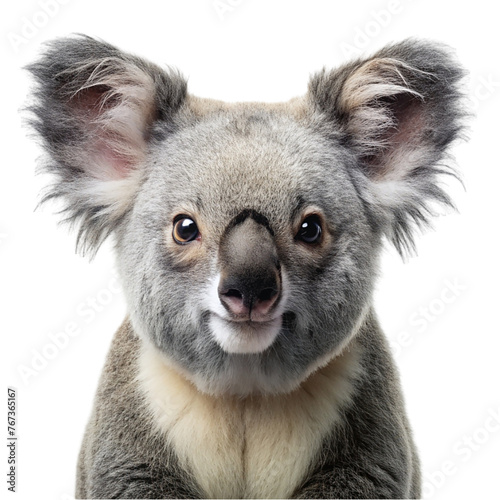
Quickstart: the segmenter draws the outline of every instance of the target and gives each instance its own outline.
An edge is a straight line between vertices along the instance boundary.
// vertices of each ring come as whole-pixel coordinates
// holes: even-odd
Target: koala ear
[[[438,202],[452,206],[451,200],[439,185],[439,174],[454,173],[441,163],[451,142],[459,135],[465,114],[462,105],[462,95],[459,85],[464,73],[445,46],[428,42],[408,40],[385,48],[369,59],[357,61],[334,71],[323,71],[311,78],[308,97],[314,109],[330,122],[334,121],[336,130],[340,128],[341,140],[355,152],[359,169],[363,173],[362,180],[368,187],[361,192],[365,203],[372,208],[387,235],[401,254],[414,249],[413,228],[427,225],[432,214],[431,203]]]
[[[141,178],[143,164],[149,143],[155,131],[170,128],[169,123],[186,96],[186,81],[177,73],[165,71],[136,57],[124,53],[110,45],[87,37],[79,36],[54,41],[49,44],[46,51],[39,60],[27,68],[33,75],[37,84],[33,102],[28,109],[33,113],[30,123],[42,138],[48,157],[42,168],[54,174],[56,179],[41,202],[54,198],[63,198],[67,222],[80,223],[77,246],[83,252],[96,250],[130,208]]]

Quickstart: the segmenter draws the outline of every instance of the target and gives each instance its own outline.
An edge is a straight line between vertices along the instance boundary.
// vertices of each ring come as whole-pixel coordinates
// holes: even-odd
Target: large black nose
[[[270,274],[262,278],[251,276],[230,276],[225,280],[221,280],[218,291],[220,300],[226,309],[236,317],[238,317],[261,320],[270,312],[279,297],[280,287],[278,279]]]
[[[248,216],[245,220],[231,227],[226,233],[221,243],[220,252],[221,276],[218,288],[218,292],[221,303],[235,319],[258,321],[265,321],[279,301],[281,294],[281,280],[280,267],[274,238],[268,228],[263,224]]]

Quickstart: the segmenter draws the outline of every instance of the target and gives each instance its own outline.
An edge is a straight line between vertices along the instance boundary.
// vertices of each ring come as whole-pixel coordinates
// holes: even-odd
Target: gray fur
[[[43,167],[57,178],[45,198],[63,198],[67,220],[79,225],[79,248],[94,252],[108,235],[114,233],[118,261],[128,303],[129,318],[112,345],[81,452],[77,489],[77,498],[174,498],[202,496],[193,478],[177,464],[174,451],[152,429],[136,379],[138,350],[146,338],[203,391],[218,397],[229,394],[244,398],[259,394],[271,395],[295,390],[318,362],[345,347],[362,322],[354,340],[361,346],[363,371],[350,405],[342,412],[344,424],[332,430],[303,485],[294,494],[301,498],[419,497],[420,491],[419,465],[405,413],[395,368],[371,306],[379,256],[384,235],[403,253],[414,248],[414,227],[428,225],[434,201],[450,206],[452,202],[439,185],[439,177],[450,172],[443,164],[450,145],[461,132],[462,111],[459,84],[463,72],[443,46],[412,40],[389,46],[368,59],[312,76],[307,96],[282,104],[230,104],[196,98],[187,94],[185,81],[176,71],[166,71],[86,36],[53,41],[41,59],[29,67],[37,82],[32,123],[43,140],[48,156]],[[270,347],[261,352],[238,354],[225,351],[214,337],[206,298],[212,282],[230,258],[218,249],[230,227],[251,217],[266,228],[266,255],[272,255],[285,289],[276,304],[284,308],[281,329]],[[202,230],[202,246],[179,249],[170,237],[174,218],[181,213],[194,217]],[[324,236],[316,246],[308,246],[296,239],[297,224],[307,209],[320,213]],[[126,182],[126,197],[117,201],[112,182]],[[237,251],[256,244],[242,236]],[[254,253],[248,259],[258,267],[260,257]]]
[[[104,368],[96,395],[96,402],[86,432],[79,458],[76,491],[76,498],[195,498],[201,495],[187,472],[179,468],[175,454],[150,433],[151,423],[135,381],[137,374],[137,356],[140,346],[137,338],[131,331],[129,323],[125,322],[115,336]]]

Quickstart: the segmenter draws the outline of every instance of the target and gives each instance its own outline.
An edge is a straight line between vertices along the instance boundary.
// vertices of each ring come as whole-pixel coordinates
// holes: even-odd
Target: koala
[[[65,221],[78,226],[77,249],[91,257],[111,234],[129,313],[115,336],[104,367],[79,456],[76,485],[76,498],[419,498],[420,490],[419,460],[406,413],[396,367],[372,305],[381,252],[387,240],[403,255],[413,251],[416,230],[428,225],[437,205],[452,206],[452,201],[440,184],[443,175],[455,172],[446,166],[450,147],[463,131],[462,69],[448,48],[433,42],[411,39],[387,46],[370,57],[316,73],[310,79],[306,95],[281,103],[228,103],[189,95],[186,80],[176,69],[164,69],[102,41],[80,35],[51,41],[39,59],[28,67],[35,81],[30,108],[30,123],[40,137],[46,154],[42,167],[54,180],[43,199],[61,199]]]

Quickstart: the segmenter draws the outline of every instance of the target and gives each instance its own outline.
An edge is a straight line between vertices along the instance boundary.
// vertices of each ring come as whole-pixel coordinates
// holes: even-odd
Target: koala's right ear
[[[83,36],[54,40],[39,60],[27,68],[34,75],[37,85],[29,110],[33,113],[30,123],[43,139],[48,158],[43,166],[44,170],[55,174],[56,180],[43,199],[63,198],[67,222],[80,223],[77,244],[82,252],[95,251],[129,209],[141,180],[141,169],[154,126],[164,122],[167,130],[174,114],[182,104],[187,94],[187,82],[176,72],[163,70],[141,59],[122,52],[109,44]]]
[[[311,78],[308,96],[313,109],[324,119],[327,126],[335,125],[335,129],[341,133],[340,140],[357,155],[357,168],[351,168],[352,176],[362,172],[364,189],[359,191],[365,205],[370,207],[373,218],[401,254],[414,251],[414,229],[428,225],[436,203],[453,206],[448,194],[442,189],[441,180],[444,174],[454,174],[446,165],[449,147],[455,139],[461,137],[467,112],[463,102],[462,80],[465,73],[448,48],[440,44],[421,40],[410,39],[386,47],[367,59],[361,59],[332,71],[324,70]]]

